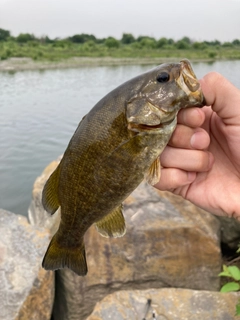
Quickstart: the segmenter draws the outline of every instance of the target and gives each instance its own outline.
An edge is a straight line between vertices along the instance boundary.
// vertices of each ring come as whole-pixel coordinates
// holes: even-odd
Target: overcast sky
[[[120,40],[122,33],[131,33],[136,37],[140,35],[146,35],[155,37],[157,39],[163,37],[172,38],[176,41],[186,35],[195,41],[210,40],[231,41],[235,39],[240,39],[240,0],[0,0],[0,28],[8,30],[15,36],[21,33],[32,33],[37,36],[47,35],[52,38],[60,37],[61,38],[82,33],[94,34],[98,38],[113,36]]]

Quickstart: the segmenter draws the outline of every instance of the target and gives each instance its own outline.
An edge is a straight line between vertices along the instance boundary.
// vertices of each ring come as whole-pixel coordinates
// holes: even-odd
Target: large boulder
[[[51,318],[52,307],[54,296],[54,276],[52,272],[47,272],[41,268],[41,261],[46,247],[49,241],[49,233],[38,227],[34,227],[30,225],[25,217],[0,209],[0,319],[9,320],[15,319],[42,320],[46,320]]]
[[[51,215],[44,210],[42,204],[42,191],[46,181],[59,163],[61,156],[57,160],[53,161],[47,166],[39,177],[35,181],[33,186],[32,195],[32,199],[28,211],[28,217],[31,224],[49,229],[49,230],[52,235],[57,231],[60,221],[60,217],[59,210],[53,215]]]
[[[224,245],[225,247],[230,249],[231,250],[236,251],[238,248],[240,241],[240,222],[235,219],[226,217],[218,217],[219,220],[221,224],[221,241]]]
[[[85,235],[86,252],[89,272],[86,277],[79,277],[70,270],[64,269],[56,272],[56,296],[54,306],[54,319],[58,320],[79,319],[85,319],[92,311],[95,304],[107,295],[119,290],[143,289],[169,287],[188,288],[202,290],[219,290],[219,279],[218,274],[221,270],[220,225],[218,219],[179,197],[166,192],[159,192],[145,183],[142,183],[125,202],[124,213],[126,219],[127,233],[123,238],[113,239],[102,238],[92,226]],[[34,185],[32,206],[30,211],[32,223],[41,225],[56,231],[59,221],[59,213],[55,213],[50,219],[41,206],[41,199],[42,189],[47,179],[60,161],[56,161],[46,168],[42,176],[37,179]]]
[[[51,216],[43,209],[41,201],[43,187],[46,181],[50,175],[54,170],[60,162],[61,156],[58,159],[52,162],[46,167],[42,173],[36,180],[33,187],[32,196],[32,200],[29,208],[28,215],[31,224],[41,226],[50,229],[52,235],[55,233],[58,227],[60,219],[59,211],[52,216]],[[226,217],[217,217],[221,225],[221,242],[227,247],[233,250],[236,250],[240,241],[240,222],[234,219]],[[175,206],[182,207],[183,203],[185,205],[189,203],[181,198],[182,197],[177,197],[167,192],[159,192],[160,195],[162,195],[168,199],[174,199]],[[190,205],[191,210],[196,210],[197,212],[201,212],[201,210],[195,206]]]
[[[174,287],[189,288],[201,290],[219,290],[219,279],[218,274],[221,268],[220,235],[220,224],[216,218],[177,197],[159,193],[143,182],[126,201],[124,213],[126,219],[127,233],[123,238],[113,239],[107,239],[100,236],[94,227],[90,228],[85,237],[85,243],[89,272],[87,276],[83,278],[77,276],[70,270],[66,269],[57,271],[56,294],[54,309],[54,319],[85,319],[93,309],[95,304],[108,294],[120,290],[145,289],[151,288]]]
[[[106,297],[96,305],[92,314],[86,320],[105,320],[109,319],[120,320],[159,319],[176,320],[182,319],[189,320],[198,320],[202,319],[209,320],[230,320],[239,319],[235,315],[236,305],[239,300],[239,294],[235,293],[230,293],[224,294],[217,292],[201,291],[171,288],[169,289],[153,289],[142,291],[120,291]],[[155,318],[151,315],[155,313]]]

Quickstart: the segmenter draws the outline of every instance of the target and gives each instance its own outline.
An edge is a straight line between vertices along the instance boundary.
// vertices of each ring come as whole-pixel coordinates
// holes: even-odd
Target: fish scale
[[[192,106],[202,107],[205,102],[200,86],[188,60],[183,60],[179,63],[163,64],[147,72],[128,81],[112,91],[99,101],[87,115],[82,119],[69,143],[61,161],[44,186],[42,200],[44,208],[52,214],[60,207],[61,211],[61,222],[58,230],[51,240],[43,261],[43,267],[48,270],[54,270],[66,267],[71,269],[77,274],[82,276],[87,273],[87,265],[84,244],[84,234],[91,225],[95,224],[98,231],[104,237],[117,237],[125,235],[126,229],[122,208],[122,203],[141,182],[145,177],[150,184],[155,184],[160,178],[161,167],[159,157],[169,140],[176,126],[178,110]]]

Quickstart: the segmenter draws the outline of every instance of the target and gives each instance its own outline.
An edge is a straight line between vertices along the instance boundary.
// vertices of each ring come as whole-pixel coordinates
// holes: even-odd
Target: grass
[[[27,57],[39,61],[59,61],[75,57],[101,57],[124,58],[182,58],[187,57],[191,60],[203,60],[240,59],[240,46],[233,46],[229,47],[219,46],[207,46],[203,49],[196,49],[192,48],[186,49],[177,49],[174,45],[170,46],[166,46],[166,48],[153,48],[139,45],[139,43],[135,43],[127,45],[122,44],[118,47],[114,48],[108,48],[104,43],[98,44],[91,41],[81,44],[77,44],[66,41],[58,41],[53,43],[41,44],[38,42],[30,41],[23,44],[18,43],[15,41],[6,41],[4,42],[0,42],[0,59],[3,60],[13,57]]]

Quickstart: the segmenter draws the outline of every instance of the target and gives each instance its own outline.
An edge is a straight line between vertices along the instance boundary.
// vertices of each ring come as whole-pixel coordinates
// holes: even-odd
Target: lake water
[[[63,153],[81,118],[93,107],[96,102],[112,89],[127,80],[149,69],[154,66],[138,66],[89,67],[70,69],[39,71],[7,72],[0,72],[0,208],[20,214],[27,215],[27,211],[31,198],[32,186],[36,178],[50,162]],[[195,72],[199,78],[211,71],[218,71],[228,78],[235,85],[240,88],[240,61],[223,61],[210,64],[204,63],[193,63]]]

